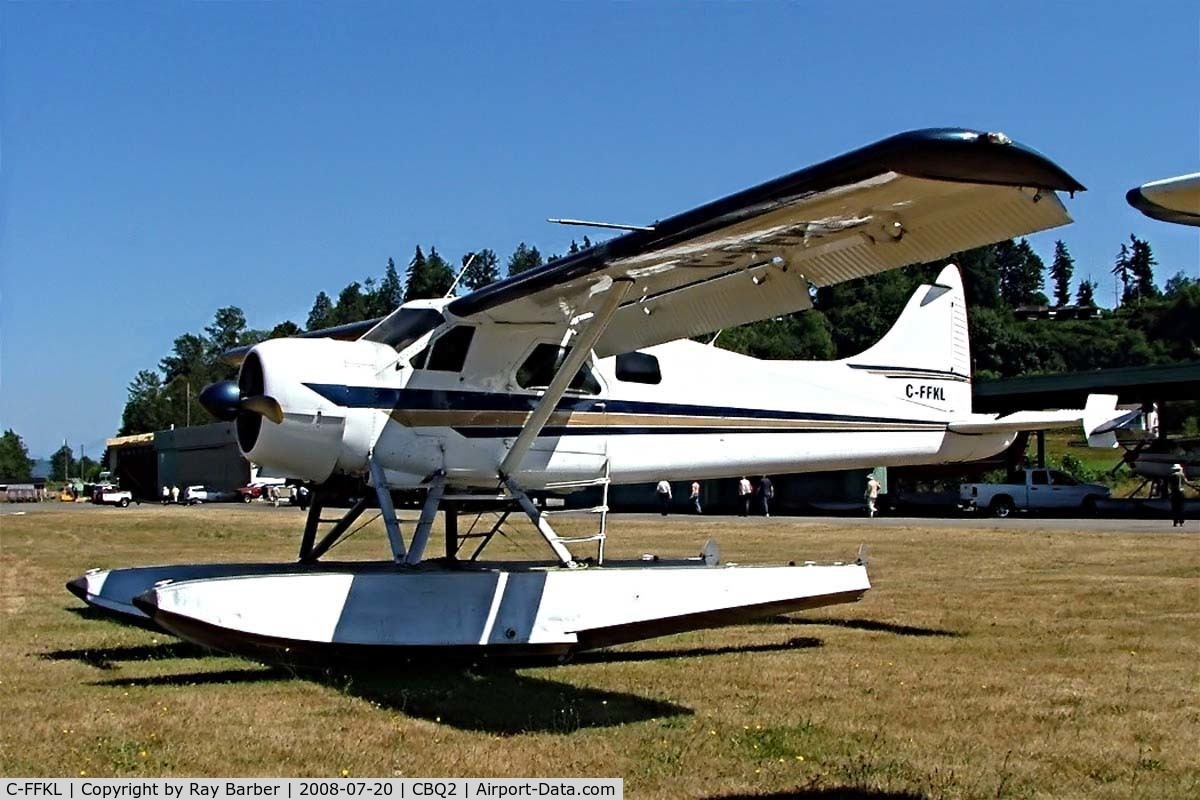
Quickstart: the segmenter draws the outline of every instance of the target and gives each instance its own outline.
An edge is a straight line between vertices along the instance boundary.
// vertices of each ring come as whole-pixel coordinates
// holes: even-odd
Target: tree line
[[[31,482],[35,462],[29,455],[27,446],[21,436],[9,427],[0,437],[0,480],[16,483]],[[87,481],[95,481],[102,469],[102,461],[97,461],[85,455],[76,460],[72,449],[65,443],[51,457],[50,479],[58,481],[79,477]]]

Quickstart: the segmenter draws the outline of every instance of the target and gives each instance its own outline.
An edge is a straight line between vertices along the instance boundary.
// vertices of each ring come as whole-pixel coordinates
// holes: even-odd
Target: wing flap
[[[596,348],[601,357],[811,308],[809,285],[825,286],[939,258],[991,242],[1069,223],[1064,205],[1052,192],[1033,202],[1034,191],[1008,187],[950,184],[904,177],[890,182],[888,196],[871,206],[843,207],[839,216],[821,208],[821,234],[815,234],[809,219],[786,225],[779,218],[766,221],[765,234],[732,241],[730,236],[719,246],[680,254],[679,250],[617,262],[605,274],[639,275],[632,295],[641,296],[623,307]],[[559,294],[545,310],[569,304],[569,295]],[[504,318],[492,312],[491,319]]]

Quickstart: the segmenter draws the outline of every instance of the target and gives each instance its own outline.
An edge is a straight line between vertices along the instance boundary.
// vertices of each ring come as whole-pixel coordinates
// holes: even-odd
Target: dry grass
[[[877,527],[781,520],[614,518],[612,543],[615,554],[694,552],[707,535],[719,535],[729,561],[851,558],[860,540],[871,543],[874,588],[862,603],[769,623],[677,636],[586,658],[570,665],[505,672],[421,673],[399,666],[393,678],[304,679],[236,659],[210,656],[165,637],[80,615],[62,583],[90,566],[197,560],[289,559],[302,521],[297,511],[143,508],[126,510],[68,510],[1,518],[3,646],[0,662],[0,772],[6,775],[330,776],[501,775],[623,776],[630,797],[720,797],[754,795],[884,798],[933,797],[1195,797],[1199,791],[1200,545],[1195,535],[1142,535],[973,527]],[[382,532],[369,530],[344,548],[356,558],[382,554]],[[525,552],[539,553],[526,533]]]

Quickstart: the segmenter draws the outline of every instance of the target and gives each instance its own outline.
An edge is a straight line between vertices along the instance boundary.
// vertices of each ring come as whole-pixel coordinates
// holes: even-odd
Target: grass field
[[[581,657],[570,665],[504,672],[398,668],[391,677],[333,676],[317,680],[202,651],[167,637],[87,617],[62,584],[88,567],[199,560],[291,559],[302,519],[296,510],[143,508],[123,510],[74,508],[0,517],[3,646],[0,655],[0,773],[12,776],[622,776],[629,797],[740,797],[1184,798],[1200,796],[1200,539],[1196,534],[1122,534],[1005,527],[1003,522],[878,527],[813,521],[613,517],[610,553],[691,554],[710,534],[719,537],[726,560],[851,559],[861,540],[871,545],[873,589],[862,602],[760,624],[677,636]],[[370,528],[334,553],[365,558],[383,555],[383,531]],[[509,552],[541,555],[527,532]]]

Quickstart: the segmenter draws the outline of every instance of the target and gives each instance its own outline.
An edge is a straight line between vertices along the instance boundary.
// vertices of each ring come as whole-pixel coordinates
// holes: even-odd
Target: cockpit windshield
[[[401,308],[381,321],[364,339],[390,345],[396,350],[400,351],[417,341],[420,337],[444,323],[444,317],[440,311],[428,308]]]

